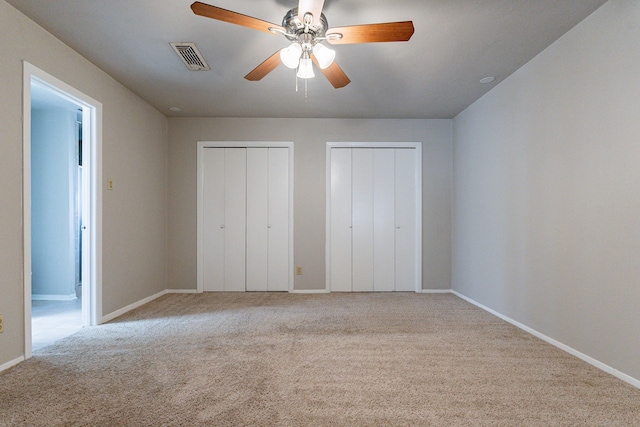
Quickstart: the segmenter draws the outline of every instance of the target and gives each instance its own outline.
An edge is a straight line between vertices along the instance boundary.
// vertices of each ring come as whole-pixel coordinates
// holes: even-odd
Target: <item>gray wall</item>
[[[77,249],[75,223],[78,158],[78,137],[76,128],[77,114],[75,110],[59,109],[42,109],[32,110],[31,156],[32,178],[31,182],[32,202],[32,295],[75,296],[76,268],[76,253]]]
[[[423,142],[423,289],[450,289],[451,285],[451,183],[452,171],[451,120],[367,120],[345,119],[169,119],[169,289],[195,289],[197,284],[196,211],[197,141],[294,141],[294,263],[303,267],[303,275],[295,277],[295,290],[325,289],[325,228],[326,142],[357,141],[398,141]]]
[[[55,38],[4,1],[0,1],[0,49],[3,53],[0,69],[0,172],[0,297],[0,313],[4,315],[5,332],[0,335],[0,366],[24,356],[23,224],[22,197],[23,180],[22,153],[23,59],[33,64],[103,104],[103,174],[100,181],[110,178],[114,179],[114,191],[104,190],[102,214],[103,224],[103,300],[102,311],[105,315],[166,289],[166,255],[167,121],[165,117],[81,56]]]
[[[464,295],[637,379],[640,373],[640,223],[640,1],[616,0],[609,2],[454,119],[453,289]]]

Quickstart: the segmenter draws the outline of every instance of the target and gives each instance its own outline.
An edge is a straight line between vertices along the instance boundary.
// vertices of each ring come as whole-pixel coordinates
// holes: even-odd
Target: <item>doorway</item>
[[[24,163],[24,225],[25,291],[24,300],[25,322],[25,358],[31,357],[32,351],[43,347],[86,326],[98,324],[100,317],[100,220],[99,211],[100,195],[97,180],[99,166],[99,122],[101,115],[101,104],[39,69],[24,62],[24,139],[23,143]]]

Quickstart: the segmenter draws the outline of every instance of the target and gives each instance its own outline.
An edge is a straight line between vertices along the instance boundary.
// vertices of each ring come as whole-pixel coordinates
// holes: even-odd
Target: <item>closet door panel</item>
[[[225,235],[224,258],[225,265],[224,272],[224,291],[245,291],[246,285],[246,265],[245,261],[246,251],[246,154],[246,148],[225,148],[225,172],[224,177],[225,197],[224,201],[225,211]]]
[[[373,264],[374,286],[374,291],[393,291],[395,287],[395,162],[394,149],[381,149],[374,150],[374,167],[375,173],[373,178],[374,194],[373,204],[374,220],[374,242],[373,246],[374,260]]]
[[[289,253],[289,148],[268,148],[268,210],[267,228],[268,232],[268,291],[288,291],[290,274]]]
[[[246,291],[268,291],[268,252],[269,250],[267,220],[269,183],[267,178],[269,170],[268,148],[247,148],[247,182],[246,186],[247,190],[246,247]]]
[[[352,218],[351,169],[351,149],[331,149],[330,168],[331,172],[330,183],[331,188],[330,201],[330,276],[331,291],[348,292],[352,290],[352,269],[351,222]]]
[[[203,219],[203,291],[224,291],[224,273],[225,211],[224,207],[225,191],[224,181],[225,167],[225,148],[208,148],[203,151],[203,183],[202,187]]]
[[[368,148],[352,149],[352,291],[373,291],[374,271],[374,206],[373,202],[374,196],[374,176],[373,149]]]
[[[395,186],[396,240],[395,250],[396,270],[396,291],[416,291],[416,260],[417,248],[415,243],[419,240],[416,236],[416,163],[415,149],[395,149]]]

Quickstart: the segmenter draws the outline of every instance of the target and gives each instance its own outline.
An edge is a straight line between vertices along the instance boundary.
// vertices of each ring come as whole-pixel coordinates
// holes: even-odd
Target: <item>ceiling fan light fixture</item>
[[[333,62],[336,55],[335,51],[319,43],[313,47],[313,52],[318,62],[318,64],[321,69],[325,69],[330,66]]]
[[[299,66],[298,68],[297,77],[304,79],[309,79],[315,77],[311,58],[307,55],[304,55],[300,60]]]
[[[302,48],[299,44],[294,42],[289,47],[285,48],[280,51],[280,57],[283,64],[287,67],[293,69],[297,68],[299,64],[302,53]]]

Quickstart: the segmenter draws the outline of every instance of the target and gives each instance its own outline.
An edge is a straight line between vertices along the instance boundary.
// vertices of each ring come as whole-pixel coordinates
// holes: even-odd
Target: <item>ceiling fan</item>
[[[286,37],[291,42],[289,46],[276,52],[245,76],[246,80],[256,81],[260,80],[282,63],[289,68],[297,69],[297,76],[304,79],[314,77],[312,62],[316,65],[335,88],[340,88],[349,84],[350,80],[334,60],[335,52],[321,43],[325,41],[331,44],[353,44],[379,42],[409,41],[414,32],[414,27],[411,21],[381,23],[329,28],[326,17],[322,12],[324,0],[299,0],[298,7],[289,10],[284,17],[281,26],[259,19],[200,2],[194,2],[191,6],[192,11],[198,15]]]

